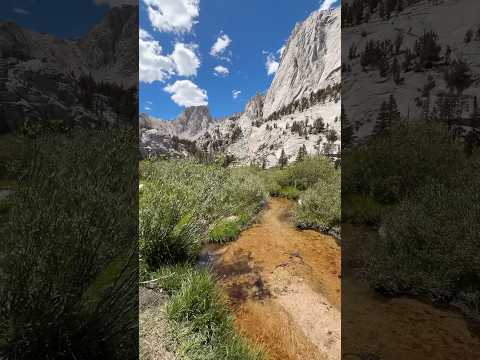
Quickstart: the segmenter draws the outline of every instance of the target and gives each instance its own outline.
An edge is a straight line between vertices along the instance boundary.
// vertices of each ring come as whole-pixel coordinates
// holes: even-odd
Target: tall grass
[[[0,351],[8,358],[35,359],[71,358],[86,359],[94,357],[115,358],[128,358],[134,354],[138,345],[135,336],[138,257],[137,249],[136,172],[136,137],[134,131],[114,129],[107,131],[72,130],[69,134],[57,134],[22,140],[28,156],[20,158],[11,170],[18,180],[5,221],[0,224],[1,242],[0,277]]]
[[[191,160],[179,161],[142,161],[140,168],[141,179],[140,202],[140,254],[142,263],[146,266],[148,271],[154,271],[161,265],[193,260],[197,255],[201,245],[209,241],[221,242],[233,239],[240,231],[232,232],[232,228],[240,228],[246,225],[262,206],[266,199],[267,193],[261,179],[252,169],[227,169],[215,164],[204,165]]]
[[[227,308],[223,294],[217,286],[212,276],[205,270],[199,271],[187,266],[175,266],[173,267],[164,267],[160,272],[162,279],[161,286],[169,293],[171,297],[165,308],[172,329],[174,345],[178,358],[188,360],[218,359],[233,360],[259,360],[263,358],[261,352],[236,334],[234,329],[233,320]]]

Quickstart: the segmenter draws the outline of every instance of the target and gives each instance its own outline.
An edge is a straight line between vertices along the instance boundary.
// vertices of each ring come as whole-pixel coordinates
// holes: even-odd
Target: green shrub
[[[402,202],[386,215],[380,238],[375,249],[372,250],[369,272],[370,280],[374,286],[390,293],[406,293],[427,295],[436,300],[453,300],[461,293],[472,293],[480,290],[480,260],[478,256],[480,249],[480,196],[478,192],[479,180],[469,184],[462,183],[463,187],[449,188],[442,184],[427,185]]]
[[[281,187],[277,194],[277,196],[284,197],[291,200],[296,200],[300,197],[301,193],[302,192],[295,187],[293,186],[284,186],[282,187]]]
[[[342,222],[349,222],[355,224],[360,224],[377,225],[381,222],[382,215],[388,211],[388,205],[383,205],[373,199],[373,197],[367,196],[349,194],[351,195],[346,194],[342,196]]]
[[[329,182],[321,180],[304,192],[300,198],[299,204],[296,209],[295,215],[297,226],[304,228],[317,228],[322,230],[326,230],[340,225],[341,211],[340,177],[337,181]]]
[[[336,170],[332,162],[327,158],[323,156],[316,156],[312,157],[307,157],[302,161],[289,165],[284,171],[277,174],[277,181],[282,186],[293,186],[300,190],[305,190],[312,186],[320,180],[331,181],[329,180],[336,176]]]
[[[210,232],[210,240],[213,242],[222,243],[235,240],[239,235],[241,231],[240,221],[236,219],[222,219],[216,224]]]
[[[404,123],[394,128],[386,135],[372,139],[365,145],[347,152],[342,160],[344,172],[342,184],[342,191],[347,194],[359,194],[373,197],[375,201],[385,204],[396,203],[420,187],[433,181],[444,183],[448,176],[459,171],[464,165],[463,147],[458,141],[454,141],[446,126],[438,123]]]

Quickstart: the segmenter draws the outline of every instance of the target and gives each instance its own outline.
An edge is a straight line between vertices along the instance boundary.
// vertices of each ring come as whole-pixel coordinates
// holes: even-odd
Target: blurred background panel
[[[8,359],[136,359],[138,355],[138,132],[137,126],[138,38],[138,5],[133,1],[64,1],[7,0],[0,5],[0,289],[0,357]]]
[[[480,164],[479,108],[480,84],[480,24],[478,16],[480,5],[477,1],[437,0],[343,0],[342,5],[342,248],[342,350],[344,359],[479,359],[480,353],[477,322],[479,318],[480,284],[480,263],[477,255],[480,248],[478,193],[478,172]]]

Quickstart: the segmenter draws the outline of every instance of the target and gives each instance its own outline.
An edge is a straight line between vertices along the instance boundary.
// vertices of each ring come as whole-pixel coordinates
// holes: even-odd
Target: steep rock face
[[[245,109],[245,115],[251,119],[261,119],[263,116],[263,110],[265,98],[265,96],[260,94],[256,94],[247,104],[246,108]]]
[[[266,96],[262,113],[265,118],[296,100],[308,96],[310,93],[340,81],[341,56],[340,7],[332,10],[314,12],[302,23],[296,25],[283,52],[279,68]]]

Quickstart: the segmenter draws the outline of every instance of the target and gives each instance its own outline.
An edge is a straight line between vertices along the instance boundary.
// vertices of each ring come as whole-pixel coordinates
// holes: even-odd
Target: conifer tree
[[[389,122],[388,105],[384,100],[381,105],[380,110],[378,114],[377,120],[374,127],[373,131],[373,135],[377,136],[381,135],[385,133],[389,130]]]
[[[395,99],[393,95],[391,94],[389,98],[388,111],[388,116],[389,128],[392,124],[400,122],[401,116],[401,115],[399,110]]]
[[[355,139],[354,136],[353,128],[345,112],[343,105],[341,107],[341,129],[342,127],[341,136],[342,148],[347,148],[351,146]]]
[[[395,57],[392,64],[392,68],[391,70],[393,78],[394,81],[397,85],[401,83],[401,71],[399,63],[397,59],[397,57]]]
[[[307,149],[305,144],[303,144],[299,149],[297,154],[296,161],[296,162],[300,162],[303,161],[308,154]]]
[[[284,149],[282,149],[281,154],[279,160],[279,165],[282,169],[283,168],[288,164],[288,159],[285,153]]]

